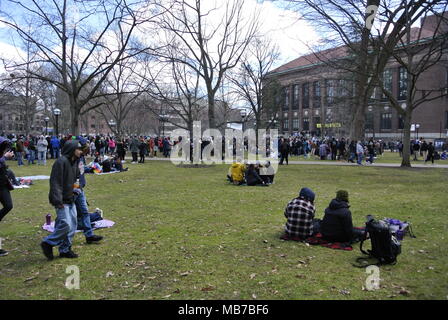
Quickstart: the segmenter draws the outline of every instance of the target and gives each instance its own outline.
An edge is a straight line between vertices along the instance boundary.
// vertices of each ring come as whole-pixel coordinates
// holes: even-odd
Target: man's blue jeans
[[[363,154],[361,153],[356,154],[358,155],[357,163],[360,165],[362,164],[363,156]]]
[[[55,229],[53,233],[43,239],[43,241],[53,246],[59,246],[59,253],[66,253],[70,251],[72,244],[72,240],[75,234],[77,227],[77,213],[75,204],[64,204],[64,208],[57,208],[56,211]]]
[[[17,152],[15,153],[18,163],[19,167],[21,165],[23,165],[22,154],[24,152]]]
[[[84,191],[82,189],[80,193],[75,199],[75,203],[77,211],[78,216],[77,217],[78,224],[83,231],[86,238],[94,236],[93,231],[93,230],[91,226],[90,216]]]
[[[30,163],[34,164],[35,156],[35,151],[33,150],[29,150],[29,153],[28,164],[32,164]]]
[[[59,157],[59,153],[60,149],[57,147],[53,147],[53,157],[54,159],[58,159]]]
[[[38,151],[38,164],[46,165],[46,151]]]

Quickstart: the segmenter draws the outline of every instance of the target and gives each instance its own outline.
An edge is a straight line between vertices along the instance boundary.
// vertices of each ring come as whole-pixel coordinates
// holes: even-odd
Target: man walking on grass
[[[82,147],[78,140],[70,140],[65,143],[62,152],[62,156],[55,161],[52,168],[50,179],[50,183],[49,202],[55,207],[57,216],[55,222],[55,231],[47,237],[42,240],[41,245],[44,255],[50,260],[54,259],[52,247],[59,246],[60,257],[71,258],[76,258],[79,256],[71,250],[72,240],[77,228],[77,213],[74,201],[74,189],[80,187],[75,184],[76,179],[79,175],[78,168],[78,160],[82,154]]]

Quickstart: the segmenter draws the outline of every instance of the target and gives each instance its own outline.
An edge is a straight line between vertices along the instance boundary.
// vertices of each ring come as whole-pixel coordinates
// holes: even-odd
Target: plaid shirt
[[[285,232],[291,237],[296,237],[304,239],[311,236],[313,232],[313,220],[315,212],[315,207],[311,202],[299,197],[290,201],[287,206],[284,213],[287,220],[285,227]]]

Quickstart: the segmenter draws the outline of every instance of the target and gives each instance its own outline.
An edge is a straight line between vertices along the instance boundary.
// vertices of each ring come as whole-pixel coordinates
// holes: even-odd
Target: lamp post
[[[247,115],[247,114],[246,110],[242,109],[240,112],[240,114],[242,118],[242,130],[244,133],[245,127],[244,129],[245,125],[245,119]]]
[[[58,119],[61,114],[61,110],[57,108],[53,110],[53,113],[55,117],[56,123],[55,122],[56,128],[56,137],[60,136],[59,135]]]
[[[50,119],[47,115],[44,119],[46,128],[45,130],[45,134],[47,137],[48,133],[48,123]]]
[[[417,141],[419,138],[419,134],[418,133],[420,126],[420,124],[418,123],[415,125],[417,137]]]
[[[112,118],[108,123],[111,129],[112,133],[114,133],[114,129],[113,128],[115,127],[116,123]]]
[[[160,120],[161,122],[162,120],[162,135],[164,138],[165,134],[165,123],[167,119],[167,115],[163,114],[159,116]]]

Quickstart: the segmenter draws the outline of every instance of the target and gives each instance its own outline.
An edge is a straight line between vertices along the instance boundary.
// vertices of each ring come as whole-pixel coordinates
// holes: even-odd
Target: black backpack
[[[371,249],[367,251],[363,250],[363,244],[368,238],[364,238],[360,245],[360,249],[362,253],[369,256],[369,258],[374,258],[378,260],[377,265],[390,264],[396,264],[397,260],[397,256],[401,253],[401,244],[395,237],[391,232],[388,224],[383,221],[378,221],[374,220],[371,216],[368,215],[366,225],[366,236],[368,233],[370,238],[371,244]],[[365,259],[363,256],[362,258],[358,258],[357,262],[360,262],[360,259]]]

